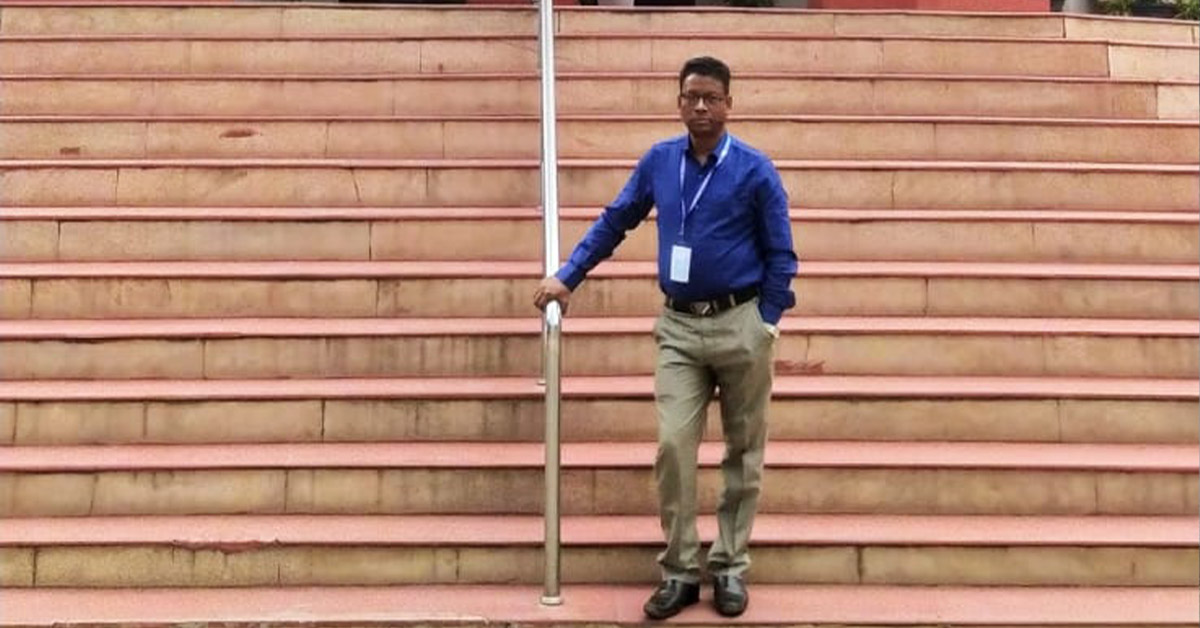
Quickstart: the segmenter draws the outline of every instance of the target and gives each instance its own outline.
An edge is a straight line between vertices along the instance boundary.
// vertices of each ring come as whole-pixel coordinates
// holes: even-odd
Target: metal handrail
[[[562,309],[559,303],[551,301],[545,308],[543,323],[544,374],[546,423],[545,444],[545,585],[541,603],[548,606],[562,605],[560,586],[560,464],[561,336]],[[541,192],[543,213],[545,276],[550,276],[558,270],[560,253],[558,215],[556,119],[553,0],[539,0],[539,33],[541,88]]]
[[[545,448],[545,583],[541,602],[545,605],[562,605],[560,586],[561,563],[560,558],[560,513],[559,508],[560,488],[560,409],[561,391],[560,386],[561,354],[560,350],[561,328],[561,309],[558,302],[553,301],[547,304],[545,320],[546,347],[545,358],[545,403],[546,425]]]

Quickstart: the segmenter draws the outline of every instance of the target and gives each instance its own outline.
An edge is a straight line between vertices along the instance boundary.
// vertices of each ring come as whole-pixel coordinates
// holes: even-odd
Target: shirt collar
[[[707,157],[706,162],[700,166],[705,167],[715,164],[720,152],[721,148],[730,136],[728,131],[724,131],[718,140],[714,149]],[[693,163],[697,163],[694,155],[692,151],[692,142],[690,134],[684,134],[685,143],[684,150],[684,155],[690,159]]]

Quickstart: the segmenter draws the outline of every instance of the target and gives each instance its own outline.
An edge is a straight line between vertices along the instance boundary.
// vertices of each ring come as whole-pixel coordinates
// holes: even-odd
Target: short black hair
[[[694,74],[713,78],[721,82],[727,95],[729,93],[731,74],[729,67],[721,60],[708,56],[702,56],[689,59],[683,66],[679,75],[679,85],[681,90],[687,77]]]

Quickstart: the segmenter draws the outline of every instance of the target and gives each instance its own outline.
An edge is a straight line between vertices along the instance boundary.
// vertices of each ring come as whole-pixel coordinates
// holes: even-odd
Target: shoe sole
[[[745,606],[742,609],[735,612],[728,612],[722,609],[718,608],[716,609],[719,615],[730,618],[737,617],[745,613]]]
[[[735,612],[728,612],[723,609],[714,601],[714,607],[718,614],[724,617],[737,617],[743,614],[748,607],[748,601],[747,599],[740,609]]]
[[[689,601],[681,606],[673,612],[665,614],[659,614],[653,613],[648,609],[644,607],[643,610],[647,618],[655,620],[661,620],[670,618],[678,614],[688,607],[697,604],[699,600],[698,598],[695,600]]]

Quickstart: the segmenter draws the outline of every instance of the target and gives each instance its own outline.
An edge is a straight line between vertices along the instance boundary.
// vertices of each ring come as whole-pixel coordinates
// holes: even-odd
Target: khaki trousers
[[[708,572],[713,575],[742,575],[750,565],[748,546],[759,496],[767,431],[766,412],[771,390],[774,337],[765,327],[755,299],[714,316],[700,317],[664,309],[655,326],[658,355],[655,386],[659,444],[655,467],[660,503],[660,519],[668,547],[657,557],[664,577],[699,583],[701,573],[699,537],[696,528],[697,502],[697,454],[706,423],[707,408],[716,390],[720,390],[720,410],[725,452],[721,467],[724,484],[717,511],[719,533],[707,556]]]

